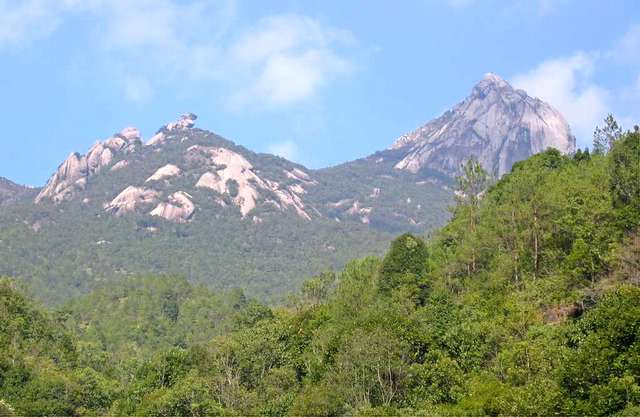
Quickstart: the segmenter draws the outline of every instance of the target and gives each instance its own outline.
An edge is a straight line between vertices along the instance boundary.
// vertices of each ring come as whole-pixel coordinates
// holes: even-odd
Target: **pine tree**
[[[475,234],[479,209],[479,204],[482,194],[489,185],[489,176],[476,158],[472,157],[466,163],[463,167],[463,175],[457,178],[458,188],[456,194],[456,200],[459,206],[465,207],[469,213],[469,233]],[[469,267],[469,273],[475,272],[476,268],[476,256],[475,249],[472,249],[471,260]]]
[[[622,129],[614,118],[612,114],[608,114],[604,121],[605,125],[602,127],[596,127],[593,136],[593,153],[603,154],[607,153],[612,148],[614,143],[622,134]]]

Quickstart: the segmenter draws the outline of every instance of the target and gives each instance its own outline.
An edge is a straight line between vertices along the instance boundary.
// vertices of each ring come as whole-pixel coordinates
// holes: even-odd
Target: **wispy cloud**
[[[56,2],[49,0],[26,0],[22,1],[0,0],[0,48],[5,47],[20,46],[25,43],[45,37],[52,33],[58,26],[60,22],[62,13],[73,5],[65,1]]]
[[[265,17],[253,28],[239,38],[229,49],[229,56],[235,67],[243,69],[248,84],[233,96],[237,104],[255,103],[271,105],[288,104],[303,100],[315,94],[319,88],[336,77],[347,75],[353,71],[354,65],[346,55],[340,53],[340,49],[353,44],[354,40],[350,32],[324,26],[318,21],[305,16],[293,15]]]
[[[538,97],[548,102],[560,110],[568,120],[573,132],[583,145],[588,144],[594,128],[603,118],[610,107],[609,102],[609,91],[595,84],[592,78],[596,60],[594,56],[580,52],[568,57],[549,60],[542,63],[527,73],[518,75],[512,79],[512,83],[515,87],[523,89],[531,95]]]
[[[622,85],[605,87],[598,83],[597,73],[622,66],[640,72],[640,59],[637,54],[640,49],[640,24],[631,26],[625,34],[608,49],[585,52],[576,52],[570,55],[544,61],[531,70],[512,77],[512,83],[515,87],[524,89],[530,94],[546,101],[557,108],[565,115],[580,146],[591,146],[592,134],[595,126],[600,125],[607,113],[611,113],[623,123],[623,127],[629,128],[638,122],[640,103],[640,73],[636,78],[625,81]]]
[[[228,102],[235,108],[258,105],[267,108],[297,103],[315,97],[320,89],[337,78],[350,74],[356,67],[346,52],[355,42],[350,32],[327,26],[318,20],[303,15],[283,15],[267,16],[244,28],[235,23],[236,6],[234,0],[28,0],[16,2],[0,0],[0,49],[36,41],[52,34],[74,16],[88,16],[98,21],[91,33],[99,59],[115,69],[110,74],[123,89],[124,97],[136,102],[147,100],[159,85],[196,84],[206,82],[217,83],[220,91],[226,91]]]

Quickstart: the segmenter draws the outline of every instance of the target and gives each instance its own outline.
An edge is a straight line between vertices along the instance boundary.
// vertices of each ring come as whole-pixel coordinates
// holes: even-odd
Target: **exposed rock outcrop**
[[[256,201],[259,195],[258,188],[265,187],[265,182],[252,171],[253,166],[241,155],[225,148],[220,148],[195,146],[188,149],[190,151],[203,153],[208,155],[212,164],[216,166],[216,170],[205,173],[199,180],[195,186],[202,187],[211,189],[221,194],[228,193],[232,196],[234,203],[238,206],[243,217],[245,216],[256,207]]]
[[[255,209],[258,200],[261,196],[261,190],[273,193],[279,201],[273,202],[278,207],[283,209],[289,207],[293,208],[298,215],[306,219],[310,219],[310,215],[306,212],[304,203],[300,197],[304,190],[300,184],[294,184],[287,187],[282,186],[277,182],[259,177],[254,171],[252,164],[240,154],[225,148],[193,146],[188,149],[187,159],[194,161],[202,161],[202,156],[206,155],[213,169],[202,175],[195,186],[201,188],[209,188],[221,194],[227,193],[231,195],[235,205],[239,207],[243,217]],[[309,176],[298,169],[300,178]],[[308,178],[303,181],[310,181]]]
[[[112,171],[116,171],[125,168],[130,163],[126,160],[121,160],[113,165],[110,170]]]
[[[133,212],[146,205],[154,204],[158,199],[159,193],[154,190],[142,187],[129,186],[114,198],[110,203],[105,206],[105,210],[109,213],[118,216]]]
[[[188,129],[193,128],[198,117],[193,113],[186,113],[181,116],[177,121],[169,123],[163,127],[147,142],[147,146],[159,145],[165,142],[168,134],[174,131],[184,129]]]
[[[89,177],[97,174],[105,167],[109,166],[117,155],[134,152],[141,144],[140,135],[137,129],[129,127],[103,142],[96,142],[84,156],[73,152],[60,166],[37,196],[34,202],[39,203],[47,199],[57,203],[70,199],[78,192],[85,188]]]
[[[505,81],[494,74],[488,74],[473,89],[471,95],[451,110],[420,128],[397,139],[391,148],[406,150],[406,155],[396,164],[396,168],[416,173],[424,169],[438,171],[449,176],[457,176],[461,171],[461,166],[472,156],[476,157],[487,171],[498,177],[509,171],[514,163],[552,146],[565,154],[575,151],[575,140],[565,119],[556,109],[538,99],[530,97],[523,90],[515,90]]]
[[[178,223],[184,223],[188,221],[195,211],[195,205],[191,200],[193,197],[185,192],[180,191],[171,195],[168,202],[161,202],[156,208],[150,212],[151,215],[165,218],[167,220]]]
[[[370,215],[372,211],[372,207],[360,207],[360,203],[357,199],[347,211],[348,214],[359,217],[361,222],[365,224],[370,223]]]
[[[197,116],[193,113],[186,113],[181,116],[179,120],[168,124],[166,127],[168,131],[179,129],[185,129],[192,128],[195,124],[196,119],[197,121]]]
[[[152,176],[148,178],[145,182],[155,181],[159,181],[168,178],[180,175],[183,171],[175,165],[171,164],[167,164],[156,171]]]

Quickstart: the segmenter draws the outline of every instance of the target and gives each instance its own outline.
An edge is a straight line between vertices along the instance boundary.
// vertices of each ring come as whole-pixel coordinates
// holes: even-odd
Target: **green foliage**
[[[15,417],[15,413],[12,407],[8,404],[2,400],[0,400],[0,417]]]
[[[98,415],[110,407],[116,391],[115,386],[109,379],[89,368],[84,368],[78,361],[78,354],[74,341],[63,326],[37,307],[16,290],[12,282],[6,279],[0,279],[0,396],[3,400],[0,404],[0,415],[35,416],[59,416]]]
[[[237,290],[222,295],[173,277],[131,277],[71,302],[51,316],[30,302],[7,280],[0,282],[0,399],[0,414],[11,404],[16,415],[97,416],[359,416],[363,417],[432,416],[633,416],[640,410],[640,294],[638,274],[637,182],[638,140],[636,132],[619,136],[608,153],[568,158],[551,149],[513,166],[513,171],[485,192],[473,192],[460,199],[452,220],[427,243],[409,233],[396,238],[383,259],[371,257],[349,262],[341,272],[316,275],[303,284],[300,296],[289,307],[268,308]]]
[[[604,121],[604,127],[596,127],[593,136],[593,147],[594,153],[600,154],[604,154],[613,148],[615,142],[622,134],[622,129],[614,118],[612,114],[608,114]]]
[[[256,209],[243,218],[231,199],[238,193],[238,184],[230,179],[227,192],[222,194],[194,186],[208,168],[199,165],[185,155],[191,146],[224,147],[242,155],[253,165],[255,174],[286,187],[295,183],[286,173],[303,167],[271,155],[253,153],[211,133],[198,129],[169,133],[162,147],[147,146],[134,153],[115,157],[127,159],[129,165],[116,171],[105,170],[89,178],[87,186],[71,201],[56,205],[47,203],[33,204],[36,191],[10,192],[12,203],[0,208],[0,275],[8,275],[28,282],[37,298],[51,306],[58,306],[73,298],[86,294],[116,279],[133,275],[164,275],[185,276],[191,283],[204,285],[217,292],[240,288],[264,302],[282,302],[286,293],[298,291],[304,279],[329,269],[341,269],[352,258],[382,255],[394,234],[410,231],[418,233],[441,226],[449,218],[446,208],[451,200],[450,192],[442,187],[450,182],[393,169],[394,157],[385,155],[385,163],[363,160],[310,173],[317,183],[306,183],[303,201],[313,220],[302,219],[293,209],[283,211],[266,202],[278,198],[262,191]],[[162,200],[179,190],[189,193],[198,208],[188,223],[176,224],[155,216],[137,213],[115,218],[105,212],[104,205],[130,185],[152,187],[160,192]],[[167,181],[144,182],[159,168],[169,163],[180,166],[184,173]],[[353,213],[351,207],[372,208],[371,214]],[[0,182],[0,195],[7,185]],[[216,200],[226,200],[226,207]],[[147,214],[153,207],[144,209]]]
[[[609,168],[611,173],[610,180],[610,187],[613,198],[613,202],[620,221],[623,227],[630,230],[640,224],[640,132],[636,131],[635,132],[626,134],[623,138],[614,143],[609,156]]]
[[[199,286],[194,287],[181,277],[157,277],[148,276],[128,278],[113,282],[87,296],[74,300],[63,307],[66,326],[74,331],[81,342],[93,344],[109,354],[110,360],[118,362],[147,356],[153,352],[166,349],[204,343],[216,336],[238,328],[252,325],[265,318],[272,316],[271,311],[254,300],[247,299],[239,289],[227,297]],[[82,355],[89,363],[93,360]],[[89,350],[87,354],[95,354],[94,350]]]
[[[423,300],[426,295],[427,284],[425,280],[428,254],[426,246],[422,239],[416,237],[410,234],[404,234],[394,240],[391,244],[390,249],[382,262],[380,269],[380,276],[379,287],[381,292],[388,295],[397,290],[404,290],[403,296],[408,296],[417,300]]]
[[[593,310],[589,311],[576,325],[571,340],[574,352],[563,364],[561,370],[561,385],[575,398],[567,405],[576,410],[593,415],[606,415],[614,411],[622,411],[627,405],[640,405],[640,289],[636,287],[627,287],[623,286],[606,294]]]

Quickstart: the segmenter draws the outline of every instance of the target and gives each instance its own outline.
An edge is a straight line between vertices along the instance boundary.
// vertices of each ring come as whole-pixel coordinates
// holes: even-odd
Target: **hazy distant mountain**
[[[392,149],[400,149],[406,155],[396,164],[396,168],[416,173],[426,168],[438,171],[451,176],[458,175],[462,164],[472,155],[477,157],[487,171],[498,177],[510,171],[512,164],[551,147],[566,153],[575,152],[575,139],[571,134],[569,126],[562,115],[548,104],[536,98],[529,97],[524,90],[515,90],[505,81],[496,75],[489,73],[473,89],[470,96],[440,117],[412,132],[402,136],[392,145]]]
[[[138,273],[175,273],[216,288],[245,287],[250,293],[272,298],[294,289],[308,274],[342,266],[348,259],[383,252],[391,236],[405,231],[425,232],[446,222],[452,198],[451,185],[461,163],[476,155],[488,169],[499,175],[509,170],[512,164],[550,146],[570,153],[575,142],[563,117],[546,104],[512,88],[495,75],[488,75],[473,90],[471,96],[441,117],[396,141],[390,149],[338,166],[314,171],[274,155],[255,153],[207,131],[195,128],[196,116],[190,113],[162,127],[153,137],[144,142],[137,128],[128,127],[108,139],[95,143],[85,154],[71,153],[36,196],[27,194],[0,212],[0,273],[28,278],[44,298],[59,301],[92,288],[115,275]]]

